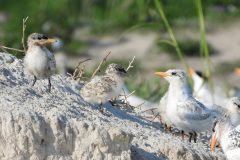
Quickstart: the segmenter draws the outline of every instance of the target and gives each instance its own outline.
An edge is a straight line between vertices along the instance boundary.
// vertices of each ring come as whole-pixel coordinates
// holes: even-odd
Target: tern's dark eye
[[[173,75],[177,75],[177,73],[175,72],[170,73]]]
[[[48,37],[44,36],[43,35],[42,39],[48,39]]]
[[[39,37],[36,39],[40,40],[43,38]]]
[[[217,121],[215,121],[213,125],[212,131],[215,132],[215,128],[217,124]]]
[[[125,69],[123,68],[117,68],[117,70],[121,72],[126,73]]]
[[[240,105],[236,103],[233,104],[236,105],[239,109],[240,107]]]

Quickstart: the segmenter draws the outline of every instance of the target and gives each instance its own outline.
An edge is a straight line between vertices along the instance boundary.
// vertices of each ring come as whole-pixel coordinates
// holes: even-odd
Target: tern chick
[[[120,65],[116,64],[110,64],[107,68],[105,72],[105,75],[101,76],[96,76],[83,86],[83,87],[80,91],[81,96],[87,101],[92,103],[96,103],[100,104],[100,111],[102,111],[102,104],[113,98],[117,97],[121,93],[123,86],[123,79],[127,74],[126,70]]]
[[[54,74],[56,69],[56,63],[55,59],[54,54],[49,51],[45,46],[45,45],[50,44],[56,42],[56,40],[54,39],[49,38],[42,34],[38,33],[32,33],[28,38],[27,42],[28,46],[28,47],[24,61],[26,70],[29,74],[33,75],[34,79],[32,85],[33,87],[38,79],[45,79],[47,78],[49,83],[48,86],[48,90],[50,93],[51,89],[51,85],[50,76]]]

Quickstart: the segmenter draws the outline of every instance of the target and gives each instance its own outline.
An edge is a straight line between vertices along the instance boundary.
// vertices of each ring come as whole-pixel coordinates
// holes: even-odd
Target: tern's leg
[[[115,97],[113,98],[112,98],[108,101],[110,102],[112,106],[116,106],[116,104],[117,98]]]
[[[189,133],[189,142],[191,142],[193,135],[193,133]]]
[[[167,131],[168,126],[166,125],[168,124],[164,123],[164,130]]]
[[[102,102],[100,102],[99,106],[99,110],[102,114],[103,112],[103,106]]]
[[[181,131],[182,140],[184,140],[184,130]]]
[[[170,132],[172,132],[172,127],[170,125],[168,128],[169,133]]]
[[[197,133],[194,131],[193,133],[194,143],[196,143],[197,139]]]
[[[49,76],[48,81],[48,91],[51,92],[51,81]]]
[[[34,78],[33,81],[32,86],[34,86],[37,80],[37,78],[34,74]]]
[[[159,114],[159,120],[161,125],[163,125],[163,122],[161,116]]]

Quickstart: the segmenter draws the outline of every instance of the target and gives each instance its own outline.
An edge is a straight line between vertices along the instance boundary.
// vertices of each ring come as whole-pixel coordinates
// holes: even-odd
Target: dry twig
[[[152,108],[145,110],[140,113],[144,113],[148,111],[152,111],[157,109],[159,108]]]
[[[28,17],[24,18],[23,19],[23,24],[22,28],[23,26],[22,31],[23,31],[22,36],[22,40],[21,41],[23,46],[23,50],[19,49],[12,48],[1,45],[0,48],[5,52],[7,52],[7,50],[17,51],[18,52],[25,53],[26,51],[25,41],[25,37],[26,23],[28,19]]]
[[[109,52],[108,53],[102,60],[96,69],[93,73],[91,77],[92,79],[100,69],[102,64],[105,62],[106,62],[106,61],[108,57],[111,53],[111,51]]]
[[[69,73],[67,74],[71,76],[69,77],[71,77],[75,80],[80,79],[82,78],[85,72],[84,69],[85,71],[85,65],[83,63],[92,59],[89,58],[87,59],[85,59],[79,62],[77,66],[76,66],[73,74],[72,75],[70,74]],[[81,66],[80,68],[81,64],[83,64],[82,67]]]
[[[143,101],[143,102],[136,106],[134,107],[136,108],[141,107],[144,103],[145,105],[145,101]]]
[[[133,63],[135,59],[135,55],[132,60],[133,61],[129,61],[129,65],[126,70],[127,71],[131,68],[133,68],[132,63]]]
[[[23,17],[23,22],[22,26],[23,24],[22,29],[22,41],[23,49],[26,53],[25,39],[25,32],[27,25],[26,27],[26,23],[28,19],[28,17],[24,18]]]
[[[124,99],[125,106],[130,106],[130,104],[128,102],[126,93],[124,89],[122,88],[123,93],[122,97],[123,95]]]
[[[4,46],[0,46],[0,47],[3,51],[7,50],[11,50],[16,51],[23,53],[26,51],[18,49],[17,49]]]

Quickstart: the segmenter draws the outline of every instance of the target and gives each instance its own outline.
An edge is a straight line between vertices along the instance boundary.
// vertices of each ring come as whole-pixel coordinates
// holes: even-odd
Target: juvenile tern
[[[91,82],[86,83],[80,91],[81,96],[87,101],[92,103],[96,103],[100,104],[100,111],[102,111],[102,104],[113,98],[118,97],[122,90],[123,86],[123,79],[127,74],[126,70],[120,65],[116,64],[110,64],[107,68],[104,76],[96,76],[89,81]]]
[[[34,86],[38,78],[43,79],[47,78],[48,80],[48,90],[50,93],[51,89],[51,83],[50,76],[54,74],[56,69],[56,64],[54,54],[49,51],[45,46],[45,45],[50,44],[56,42],[56,40],[54,39],[49,38],[42,34],[38,33],[32,33],[28,38],[27,45],[28,43],[28,48],[26,52],[26,55],[24,59],[25,67],[28,73],[32,75],[33,75],[34,79],[32,85],[33,86]]]

